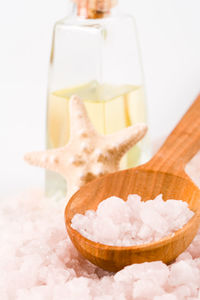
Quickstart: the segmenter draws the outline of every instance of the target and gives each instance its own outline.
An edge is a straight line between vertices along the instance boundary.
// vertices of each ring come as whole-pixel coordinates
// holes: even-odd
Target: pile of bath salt
[[[169,235],[174,234],[174,232],[183,227],[191,218],[194,214],[188,207],[188,203],[178,200],[170,200],[164,201],[161,194],[154,199],[145,202],[141,201],[141,197],[137,195],[129,195],[127,201],[125,201],[117,197],[111,197],[101,202],[96,211],[88,210],[84,215],[80,214],[76,214],[72,220],[71,226],[87,238],[96,242],[108,245],[119,246],[130,246],[148,243],[159,240]]]
[[[53,199],[45,199],[41,193],[30,191],[30,193],[8,199],[0,199],[0,300],[7,300],[196,300],[200,299],[200,230],[188,249],[178,257],[174,263],[168,266],[160,262],[133,264],[114,274],[106,272],[91,264],[80,255],[72,244],[66,232],[64,221],[64,214],[65,200],[57,202]],[[195,163],[195,168],[191,165],[190,172],[198,180],[200,172],[200,159]]]
[[[66,200],[56,202],[52,199],[46,199],[41,195],[35,192],[31,192],[18,198],[13,198],[8,201],[0,202],[0,279],[0,300],[81,300],[159,300],[191,300],[200,299],[200,232],[188,249],[172,265],[168,266],[160,262],[145,263],[128,266],[115,274],[104,271],[93,265],[82,257],[73,246],[66,232],[63,215]]]

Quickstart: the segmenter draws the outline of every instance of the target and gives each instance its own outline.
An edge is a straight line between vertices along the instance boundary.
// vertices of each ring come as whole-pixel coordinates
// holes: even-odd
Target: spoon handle
[[[163,145],[157,153],[147,165],[154,169],[165,172],[169,172],[178,175],[178,173],[183,173],[184,168],[187,163],[200,149],[200,93],[197,98],[193,103],[172,132],[166,140]]]

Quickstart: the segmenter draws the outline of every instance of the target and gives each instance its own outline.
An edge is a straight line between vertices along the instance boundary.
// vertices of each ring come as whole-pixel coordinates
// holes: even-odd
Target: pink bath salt
[[[11,300],[10,299],[8,295],[7,292],[2,290],[0,293],[1,299],[7,300]],[[16,300],[17,300],[17,299],[16,298]]]
[[[131,195],[128,195],[127,201],[126,203],[129,207],[131,210],[131,219],[138,220],[136,219],[141,220],[140,217],[139,211],[140,212],[144,204],[145,203],[141,201],[141,197],[139,195],[133,194],[129,194]]]
[[[165,292],[159,285],[155,284],[155,282],[149,279],[142,279],[137,281],[136,281],[133,288],[133,299],[144,299],[148,298],[152,299],[156,296],[159,296],[164,294]]]
[[[28,290],[26,289],[22,289],[17,292],[16,300],[37,300],[35,299],[39,300],[50,299],[51,295],[51,293],[47,286],[37,286]]]
[[[78,277],[80,278],[75,278],[65,284],[64,289],[67,297],[65,298],[72,300],[81,299],[85,299],[92,300],[92,298],[89,286],[90,284],[91,279],[84,277]],[[63,297],[62,294],[59,296]],[[66,292],[67,290],[67,294]]]
[[[193,292],[189,286],[183,285],[182,286],[178,286],[175,291],[174,293],[178,299],[184,299],[184,298],[193,296],[193,294],[192,296]]]
[[[140,227],[140,229],[138,233],[138,237],[142,240],[146,240],[144,239],[148,240],[149,237],[153,235],[153,231],[148,225],[144,224]]]
[[[95,214],[96,213],[92,210],[87,210],[85,214],[85,216],[87,216],[89,218],[93,218]]]
[[[186,251],[184,252],[178,256],[178,259],[177,257],[176,262],[178,262],[184,260],[184,261],[188,260],[192,260],[192,255],[188,252]]]
[[[130,213],[131,213],[129,208],[123,200],[117,197],[115,197],[113,196],[103,201],[99,204],[97,209],[96,214],[98,217],[107,218],[105,217],[112,219],[113,222],[118,224],[124,222],[129,222],[130,217]]]
[[[155,262],[131,265],[114,274],[103,270],[92,264],[79,254],[70,240],[65,227],[63,216],[65,205],[65,199],[56,202],[52,199],[46,199],[33,193],[21,199],[13,198],[11,203],[0,203],[0,244],[0,300],[136,300],[200,300],[200,261],[199,246],[200,230],[188,249],[177,258],[176,262],[168,266],[161,262]],[[120,240],[133,238],[133,227],[135,232],[135,238],[142,242],[137,236],[140,231],[146,231],[145,227],[141,229],[145,225],[138,218],[133,224],[125,221],[118,227]],[[89,211],[87,217],[92,219],[96,212]],[[145,205],[141,200],[138,204],[140,210]],[[128,209],[132,210],[130,204]]]
[[[98,206],[96,211],[86,211],[84,215],[76,214],[72,219],[71,226],[87,238],[93,241],[108,245],[119,246],[128,246],[139,245],[156,241],[174,233],[177,230],[184,226],[194,214],[188,207],[188,203],[178,200],[163,201],[162,195],[158,195],[155,199],[144,202],[141,199],[138,195],[129,195],[127,201],[126,201],[114,196],[102,201]],[[174,209],[178,210],[178,214],[173,213]]]
[[[159,284],[161,286],[165,286],[166,283],[169,275],[169,271],[165,264],[159,261],[155,262],[139,264],[135,264],[134,266],[134,270],[137,275],[136,276],[137,279],[143,279],[152,280],[155,284]],[[151,268],[148,267],[151,265]]]
[[[193,243],[189,246],[188,250],[190,254],[191,254],[193,258],[197,258],[200,257],[200,235],[197,235],[193,241]]]
[[[194,262],[196,266],[199,270],[200,272],[200,257],[198,258],[193,259],[193,263]]]
[[[196,267],[191,265],[190,262],[191,261],[179,261],[171,266],[171,269],[169,278],[169,282],[171,286],[175,286],[186,285],[190,283],[192,283],[200,287],[200,276],[199,271]]]
[[[167,266],[163,263],[159,261],[154,262],[139,264],[134,264],[126,267],[122,270],[115,274],[114,278],[117,282],[121,281],[121,282],[125,281],[130,282],[144,279],[147,280],[151,280],[156,284],[160,286],[164,286],[167,282],[169,274],[169,270]]]
[[[77,295],[74,293],[74,296],[71,292],[71,290],[70,290],[68,285],[64,284],[59,284],[61,285],[56,285],[53,291],[52,297],[54,300],[67,299],[74,300],[74,299],[78,299],[78,297],[82,297],[80,296],[80,290],[78,290],[79,292],[78,294],[77,292]],[[74,287],[75,292],[77,290],[77,288],[76,288]],[[90,296],[89,298],[88,296],[88,300],[91,300]],[[73,286],[73,283],[72,284]],[[76,297],[77,296],[77,298]]]
[[[174,294],[169,293],[159,296],[155,296],[153,300],[179,300]]]
[[[142,220],[144,224],[148,225],[151,229],[157,231],[163,235],[163,236],[167,235],[169,227],[168,223],[166,221],[157,211],[152,209],[152,207],[145,206],[141,211],[140,214],[141,220]]]
[[[115,226],[111,219],[102,217],[100,218],[96,217],[93,223],[93,220],[92,223],[93,232],[95,232],[95,239],[98,243],[99,240],[104,240],[104,242],[109,244],[110,240],[110,236],[114,237],[112,238],[116,240],[117,240],[119,235],[119,228]],[[104,226],[102,226],[102,221],[104,224]],[[90,238],[90,235],[88,235],[88,238]]]
[[[124,294],[120,294],[116,297],[114,298],[117,300],[127,300],[127,298]],[[112,299],[113,299],[113,298],[112,297]]]
[[[94,284],[95,291],[95,295],[98,296],[102,296],[102,290],[104,290],[104,294],[107,295],[113,295],[114,291],[113,292],[114,284],[113,276],[105,276],[103,277],[99,280],[98,280],[92,284]]]
[[[106,296],[104,296],[103,300],[113,300],[113,297],[108,295]],[[97,296],[93,299],[96,300],[102,300],[102,296]],[[123,299],[121,300],[125,300],[127,299]],[[120,298],[118,299],[120,300]]]

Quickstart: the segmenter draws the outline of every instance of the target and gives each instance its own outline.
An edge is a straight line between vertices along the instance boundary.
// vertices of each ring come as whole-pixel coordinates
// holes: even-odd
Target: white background
[[[0,0],[0,142],[0,195],[11,193],[26,187],[42,185],[43,177],[43,171],[26,165],[23,161],[23,155],[26,151],[43,149],[45,136],[45,118],[47,74],[53,23],[66,15],[68,0]],[[138,29],[144,65],[151,134],[153,138],[161,136],[170,131],[200,90],[200,0],[121,0],[120,5],[122,10],[135,16]]]

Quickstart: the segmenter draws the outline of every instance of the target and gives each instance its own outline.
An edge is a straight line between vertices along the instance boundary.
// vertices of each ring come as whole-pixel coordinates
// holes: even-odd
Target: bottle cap
[[[94,18],[92,19],[98,18],[102,18],[107,15],[109,15],[111,8],[113,7],[117,4],[117,0],[73,0],[77,5],[77,11],[78,15],[87,18]]]

